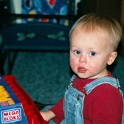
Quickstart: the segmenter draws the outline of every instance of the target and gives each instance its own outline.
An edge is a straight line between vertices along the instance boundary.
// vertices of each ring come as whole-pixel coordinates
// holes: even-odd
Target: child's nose
[[[86,56],[85,55],[81,55],[79,59],[79,62],[84,63],[88,62],[87,61]]]

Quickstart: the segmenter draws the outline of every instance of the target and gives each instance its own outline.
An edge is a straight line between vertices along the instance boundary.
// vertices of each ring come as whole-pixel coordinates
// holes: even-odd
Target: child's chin
[[[82,74],[78,74],[78,77],[84,79],[90,78],[87,76]]]

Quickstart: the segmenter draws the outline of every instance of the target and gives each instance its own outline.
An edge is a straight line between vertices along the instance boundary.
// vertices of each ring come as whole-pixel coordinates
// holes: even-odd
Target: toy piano
[[[42,117],[39,111],[32,100],[29,96],[23,89],[16,81],[15,77],[14,76],[6,75],[2,77],[0,75],[0,124],[33,124],[48,124]]]

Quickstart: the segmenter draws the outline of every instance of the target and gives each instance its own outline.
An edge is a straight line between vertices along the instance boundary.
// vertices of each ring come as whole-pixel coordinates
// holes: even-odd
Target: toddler
[[[119,84],[118,80],[113,77],[111,73],[107,69],[107,65],[111,65],[115,60],[117,56],[116,50],[122,35],[122,29],[118,22],[112,18],[104,16],[101,16],[97,14],[87,14],[78,19],[70,31],[69,38],[70,36],[70,64],[72,71],[76,74],[72,76],[70,84],[67,89],[63,98],[58,101],[58,103],[48,110],[40,113],[45,120],[49,121],[49,123],[53,123],[58,124],[62,123],[65,124],[121,124],[122,120],[123,106],[123,102],[122,98]]]

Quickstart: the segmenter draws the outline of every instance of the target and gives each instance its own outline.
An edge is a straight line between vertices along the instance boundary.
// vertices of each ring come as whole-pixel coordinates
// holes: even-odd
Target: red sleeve
[[[83,113],[84,112],[85,123],[89,124],[91,123],[92,120],[92,124],[120,124],[121,122],[122,117],[123,103],[122,98],[120,94],[119,90],[108,84],[102,84],[92,91],[89,95],[85,97],[84,109]],[[89,118],[89,120],[87,119],[85,118]],[[89,123],[87,122],[91,122]]]
[[[60,99],[56,105],[54,105],[50,110],[57,116],[52,120],[55,122],[57,123],[55,124],[60,124],[60,123],[64,118],[63,104],[63,99],[64,98]]]

